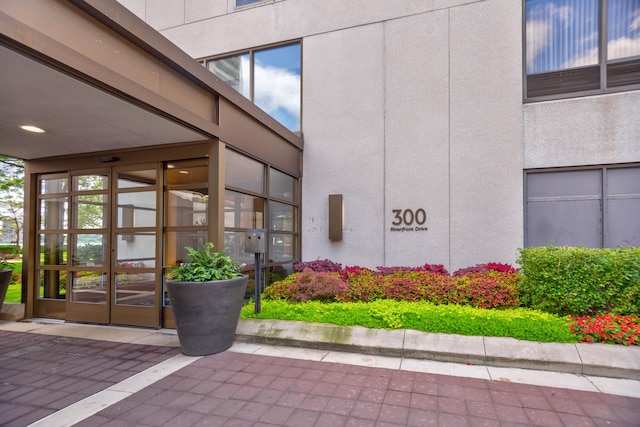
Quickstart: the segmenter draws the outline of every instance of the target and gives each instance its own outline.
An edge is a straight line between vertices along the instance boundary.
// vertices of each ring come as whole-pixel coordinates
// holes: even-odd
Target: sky
[[[526,4],[526,33],[527,73],[536,73],[597,64],[599,55],[598,38],[599,4],[598,0],[528,0]],[[612,60],[640,55],[640,0],[609,0],[608,9],[607,59]]]

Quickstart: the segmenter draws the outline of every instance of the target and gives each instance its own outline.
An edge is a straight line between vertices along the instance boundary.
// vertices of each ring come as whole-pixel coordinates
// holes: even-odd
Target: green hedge
[[[521,249],[519,262],[523,276],[518,286],[522,304],[528,307],[560,315],[583,315],[601,313],[609,313],[627,315],[640,314],[640,248],[634,247],[611,249],[604,249],[548,246]]]

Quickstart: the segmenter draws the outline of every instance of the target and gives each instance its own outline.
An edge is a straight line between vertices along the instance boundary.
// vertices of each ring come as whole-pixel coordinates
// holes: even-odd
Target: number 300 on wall
[[[396,209],[392,210],[394,217],[392,225],[397,226],[403,225],[410,226],[414,224],[414,221],[418,225],[424,225],[426,221],[427,216],[425,210],[421,208],[415,210],[409,209]]]

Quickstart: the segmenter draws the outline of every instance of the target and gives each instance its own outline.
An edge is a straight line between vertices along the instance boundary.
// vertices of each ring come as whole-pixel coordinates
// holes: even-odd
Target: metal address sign
[[[427,231],[428,229],[425,225],[427,218],[426,210],[419,208],[415,210],[411,209],[392,209],[393,217],[392,226],[389,231],[396,232],[402,232]]]

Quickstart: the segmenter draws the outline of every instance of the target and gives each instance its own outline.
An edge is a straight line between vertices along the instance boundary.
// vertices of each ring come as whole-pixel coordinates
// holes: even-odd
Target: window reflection
[[[294,178],[275,169],[271,168],[270,171],[269,187],[270,196],[294,202],[297,201],[297,180]]]
[[[104,304],[107,300],[107,275],[105,272],[89,271],[74,271],[72,278],[72,288],[71,301],[75,302],[92,303],[99,303]]]
[[[261,198],[239,193],[233,191],[225,190],[225,209],[224,224],[226,228],[264,228],[264,223],[263,217],[264,213],[264,200]]]
[[[271,201],[270,204],[270,229],[280,231],[296,231],[296,225],[297,223],[295,214],[296,210],[293,206]]]
[[[240,154],[234,151],[227,149],[225,153],[225,182],[226,186],[234,187],[257,193],[264,193],[265,184],[265,168],[263,164],[246,156]]]
[[[249,99],[281,123],[291,131],[300,131],[301,93],[301,52],[300,43],[293,43],[287,45],[252,51],[206,61],[207,68],[222,80]]]

